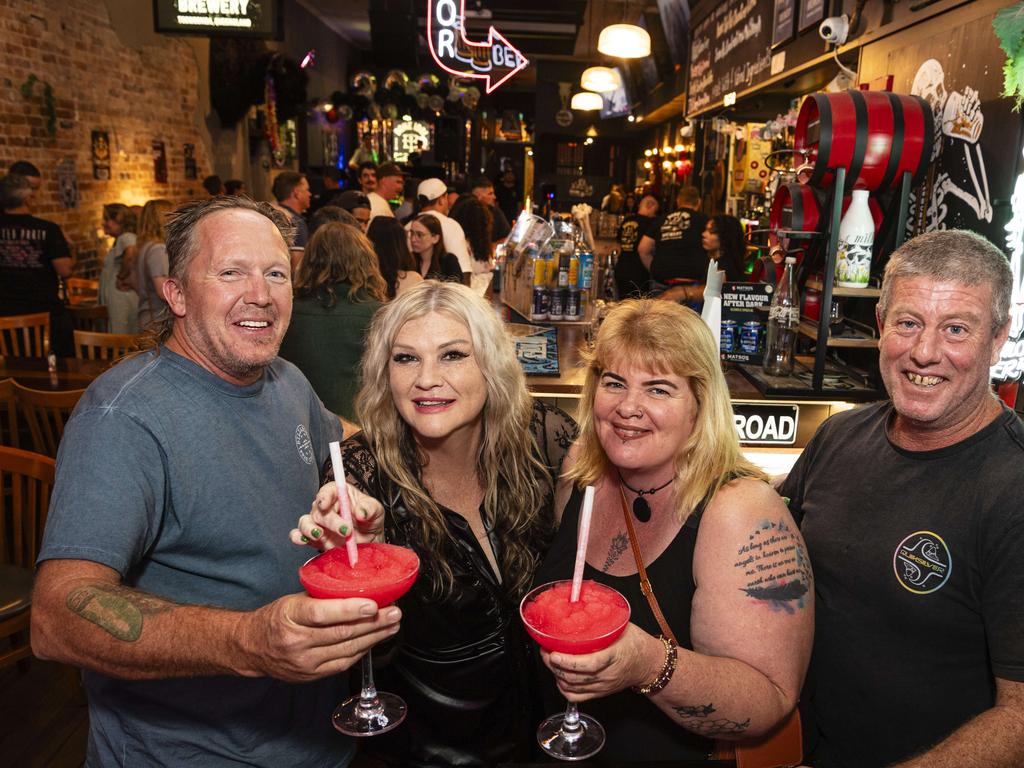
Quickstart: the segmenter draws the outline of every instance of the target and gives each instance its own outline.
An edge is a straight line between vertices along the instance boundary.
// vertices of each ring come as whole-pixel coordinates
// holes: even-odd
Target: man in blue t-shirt
[[[32,645],[37,656],[83,667],[91,721],[86,765],[345,766],[352,759],[354,744],[334,731],[329,715],[345,694],[341,675],[373,645],[397,632],[400,610],[363,599],[317,600],[302,594],[297,572],[308,553],[288,543],[290,531],[317,493],[330,441],[341,438],[339,422],[323,406],[297,368],[276,356],[292,310],[288,241],[292,230],[282,215],[263,203],[221,197],[182,206],[166,229],[169,275],[162,291],[171,311],[159,334],[160,346],[114,366],[88,389],[68,423],[61,447],[32,606]],[[357,519],[377,519],[374,501],[356,498]]]

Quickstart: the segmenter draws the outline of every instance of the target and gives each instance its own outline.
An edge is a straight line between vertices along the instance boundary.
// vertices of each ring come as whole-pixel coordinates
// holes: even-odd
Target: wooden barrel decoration
[[[828,213],[824,193],[807,185],[794,183],[779,185],[774,195],[769,216],[770,231],[785,236],[786,231],[807,232],[824,232],[827,228]],[[883,218],[882,208],[874,197],[869,197],[869,208],[875,224],[875,234],[879,232]],[[852,197],[845,196],[842,205],[842,214],[849,208]]]
[[[889,92],[851,90],[832,94],[818,93],[808,96],[801,106],[795,130],[794,151],[805,153],[806,161],[814,167],[808,184],[824,189],[832,185],[835,175],[828,170],[843,167],[847,172],[844,192],[848,194],[855,187],[878,191],[899,187],[904,171],[910,171],[915,185],[922,180],[930,160],[934,135],[934,118],[929,104],[919,96],[894,94]]]

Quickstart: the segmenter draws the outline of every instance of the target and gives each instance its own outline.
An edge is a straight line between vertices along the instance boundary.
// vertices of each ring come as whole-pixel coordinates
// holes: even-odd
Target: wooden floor
[[[34,659],[29,660],[25,673],[16,666],[0,670],[0,764],[28,768],[78,768],[84,764],[88,725],[85,697],[77,672],[66,666]]]

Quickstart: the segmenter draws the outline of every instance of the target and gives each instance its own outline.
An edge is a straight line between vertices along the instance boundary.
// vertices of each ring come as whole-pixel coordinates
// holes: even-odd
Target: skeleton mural
[[[971,228],[970,213],[978,221],[992,222],[993,213],[986,169],[979,142],[984,122],[978,92],[967,85],[962,91],[947,91],[943,67],[936,59],[928,59],[921,64],[914,78],[911,93],[925,99],[933,109],[935,133],[931,169],[923,190],[927,196],[923,206],[917,199],[917,193],[911,194],[911,211],[917,212],[908,221],[908,234],[947,228]]]

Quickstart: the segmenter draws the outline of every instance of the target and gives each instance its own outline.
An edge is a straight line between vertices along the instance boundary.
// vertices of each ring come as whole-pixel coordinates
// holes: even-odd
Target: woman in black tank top
[[[670,302],[636,300],[620,303],[605,319],[591,354],[580,409],[581,436],[567,457],[556,506],[565,509],[557,536],[533,583],[572,577],[582,486],[596,486],[585,576],[618,589],[631,604],[631,622],[620,639],[606,650],[582,656],[542,652],[561,695],[578,702],[604,726],[608,740],[599,758],[614,764],[708,758],[718,742],[744,742],[771,732],[793,712],[809,658],[813,627],[813,582],[802,539],[784,504],[765,481],[767,477],[741,455],[715,340],[695,313]],[[660,622],[641,589],[634,544],[638,548],[663,618]],[[548,707],[557,707],[558,696],[552,695]]]

